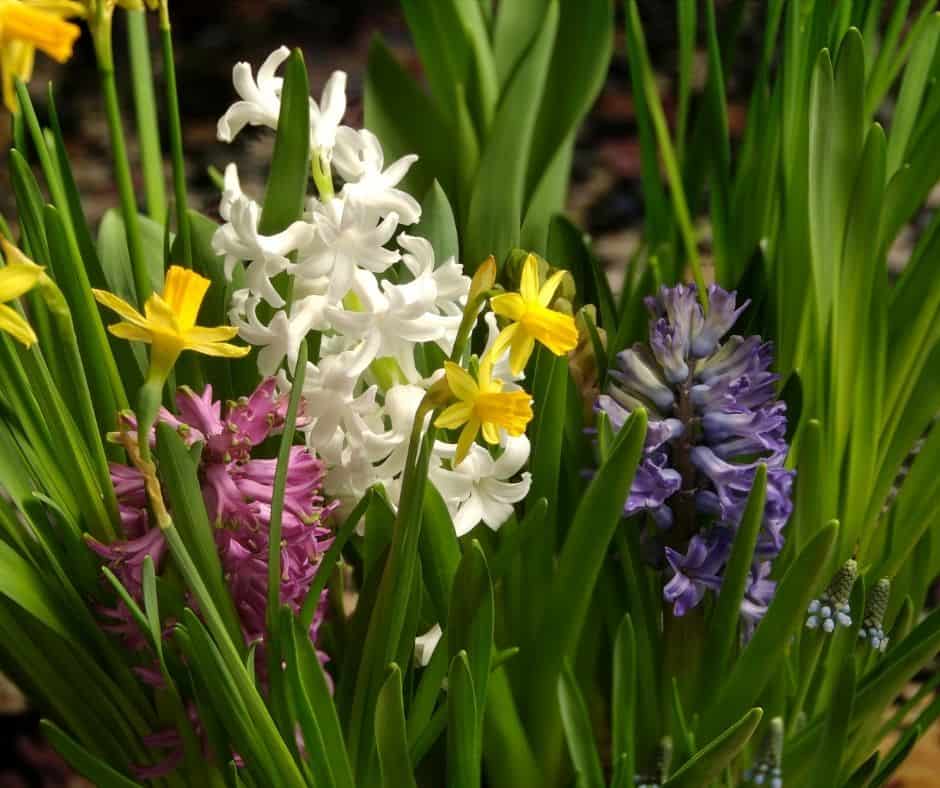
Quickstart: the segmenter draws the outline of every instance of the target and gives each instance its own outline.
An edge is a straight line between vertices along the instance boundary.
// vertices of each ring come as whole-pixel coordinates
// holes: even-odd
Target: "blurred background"
[[[349,73],[347,125],[362,126],[362,86],[369,44],[375,35],[381,35],[407,68],[418,75],[421,69],[396,0],[193,0],[172,4],[179,88],[192,207],[217,218],[218,192],[207,172],[210,165],[222,169],[230,160],[238,161],[244,189],[261,196],[274,135],[249,129],[231,146],[216,141],[216,121],[234,99],[230,69],[240,59],[256,67],[281,43],[304,50],[314,96],[334,68]],[[620,33],[606,84],[578,137],[568,209],[572,218],[593,237],[596,253],[606,263],[614,288],[639,241],[643,212],[638,180],[640,161],[623,39]],[[119,202],[112,178],[106,123],[102,112],[92,45],[87,35],[78,42],[74,59],[62,67],[40,56],[30,88],[41,117],[48,83],[53,82],[69,155],[92,225]],[[37,719],[17,690],[0,676],[0,788],[84,786],[35,735]],[[759,0],[719,0],[719,19],[722,6],[744,4],[745,16],[735,66],[728,85],[731,134],[740,135],[745,109],[738,97],[746,95],[761,39],[764,3]],[[639,1],[652,58],[669,113],[676,54],[674,3],[663,0]],[[892,788],[940,788],[940,734],[936,729],[927,735],[891,784]],[[15,226],[14,204],[7,166],[0,167],[0,212]],[[125,31],[117,14],[114,41],[119,86],[126,67]],[[892,252],[892,267],[898,271],[907,258],[911,243],[903,238]],[[9,124],[0,120],[0,145],[9,146]],[[697,71],[704,82],[706,57],[700,51]],[[129,113],[124,127],[131,142],[136,134]],[[699,230],[707,242],[709,228],[702,217]],[[127,112],[132,104],[126,91],[121,98]],[[940,204],[940,193],[935,190],[930,207]],[[161,79],[159,57],[154,60],[155,75]],[[137,154],[130,142],[132,163]]]

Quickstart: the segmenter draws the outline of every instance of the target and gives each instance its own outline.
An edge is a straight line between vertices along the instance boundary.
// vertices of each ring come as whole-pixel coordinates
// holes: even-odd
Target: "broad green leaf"
[[[493,591],[484,553],[478,541],[474,540],[464,552],[453,581],[449,615],[447,620],[448,652],[452,658],[463,652],[471,675],[476,699],[475,707],[482,713],[485,704],[487,684],[491,668],[495,617]],[[482,718],[478,724],[482,730]]]
[[[854,660],[849,659],[839,663],[839,672],[832,695],[828,699],[826,717],[821,740],[817,749],[817,756],[812,771],[814,778],[822,785],[837,785],[842,767],[844,753],[848,736],[848,726],[851,719],[856,682],[856,669]]]
[[[703,738],[712,737],[729,725],[753,704],[784,659],[787,643],[804,620],[806,608],[821,586],[829,555],[837,534],[837,524],[830,523],[818,532],[788,569],[779,584],[774,600],[749,643],[724,679],[721,687],[714,700],[704,712],[699,731]]]
[[[242,643],[241,630],[231,597],[223,579],[222,570],[212,528],[208,518],[198,476],[198,464],[194,461],[182,439],[173,427],[159,421],[156,426],[157,439],[156,454],[159,464],[161,481],[164,485],[176,527],[194,560],[203,581],[211,591],[214,600],[226,623],[227,629],[233,643]]]
[[[467,654],[461,650],[451,661],[448,679],[447,771],[448,776],[447,785],[451,788],[477,788],[480,784],[480,739],[476,693]]]
[[[918,32],[905,71],[897,103],[893,111],[887,150],[887,172],[892,175],[902,165],[909,140],[920,109],[929,78],[936,75],[931,73],[940,32],[940,15],[932,15],[924,29]]]
[[[393,663],[388,670],[388,676],[378,696],[376,706],[374,732],[381,771],[382,785],[386,788],[408,788],[416,785],[413,775],[413,769],[409,758],[403,705],[401,672],[398,666]]]
[[[301,50],[295,49],[291,54],[284,68],[284,80],[280,98],[280,111],[274,148],[262,212],[258,228],[259,233],[273,235],[285,229],[301,216],[310,172],[310,127],[309,88],[306,68]]]
[[[0,540],[0,594],[10,599],[20,607],[69,642],[75,642],[75,634],[67,619],[63,618],[63,612],[50,592],[46,582],[38,570],[30,564],[10,546]]]
[[[613,649],[613,682],[611,700],[611,724],[612,754],[626,779],[631,779],[635,771],[635,740],[637,700],[637,644],[631,617],[628,613],[623,619],[617,631]]]
[[[618,434],[608,458],[602,465],[580,502],[560,555],[555,576],[543,609],[532,650],[528,680],[529,722],[536,753],[543,756],[556,734],[558,719],[552,687],[557,681],[565,658],[571,658],[588,610],[595,584],[612,538],[623,516],[623,510],[642,451],[646,433],[647,417],[645,410],[637,408]]]
[[[367,127],[380,137],[388,160],[392,161],[404,155],[415,154],[419,157],[399,187],[415,194],[425,194],[436,178],[454,205],[457,196],[456,166],[468,153],[463,149],[455,157],[447,116],[421,89],[415,80],[402,67],[382,40],[377,37],[370,46],[365,79],[365,122]]]
[[[547,69],[558,22],[558,4],[552,1],[540,23],[539,31],[505,90],[494,118],[493,130],[482,150],[479,171],[469,204],[468,221],[463,240],[463,258],[469,271],[492,253],[500,260],[513,247],[518,245],[525,203],[525,185],[537,112],[544,93]]]
[[[712,783],[731,763],[736,756],[747,744],[759,724],[763,713],[760,708],[752,708],[740,719],[698,752],[682,766],[664,783],[663,788],[698,788]]]
[[[449,608],[452,603],[452,588],[455,574],[461,561],[461,551],[452,520],[442,497],[434,485],[426,485],[424,493],[424,523],[421,534],[419,546],[424,573],[423,578],[435,614],[442,627],[446,627],[448,622]]]
[[[429,240],[434,251],[436,265],[440,266],[450,258],[457,260],[459,255],[459,240],[453,211],[444,190],[438,181],[434,180],[424,196],[421,206],[422,210],[420,221],[411,229],[411,234]]]
[[[734,538],[731,553],[725,568],[720,592],[708,624],[707,640],[704,653],[720,673],[724,673],[734,652],[735,645],[739,640],[739,627],[741,604],[744,598],[758,537],[763,523],[766,494],[767,467],[762,462],[757,468],[744,512]]]
[[[603,773],[586,704],[576,678],[569,665],[566,664],[558,678],[558,700],[567,741],[568,750],[575,770],[580,773],[581,783],[587,788],[603,788],[605,784]]]

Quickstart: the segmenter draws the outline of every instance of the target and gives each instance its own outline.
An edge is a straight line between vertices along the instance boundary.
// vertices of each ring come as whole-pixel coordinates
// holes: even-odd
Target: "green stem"
[[[125,141],[111,53],[103,53],[100,46],[98,50],[99,71],[114,161],[114,172],[124,220],[128,249],[138,302],[141,306],[151,294],[152,288],[144,257],[138,218],[138,210]],[[110,37],[106,42],[110,49]],[[95,40],[101,42],[101,38]]]
[[[161,3],[160,20],[161,36],[166,84],[166,94],[174,191],[177,219],[177,228],[183,249],[183,262],[187,268],[192,268],[192,240],[188,214],[185,167],[174,55],[168,5],[165,0]]]
[[[158,120],[150,55],[146,16],[144,11],[128,10],[126,14],[129,55],[142,170],[148,215],[157,223],[162,224],[166,221],[166,197]]]
[[[268,596],[266,614],[268,654],[279,660],[277,649],[273,647],[278,631],[278,616],[280,607],[281,549],[282,518],[290,453],[295,432],[296,420],[303,388],[303,381],[306,369],[308,351],[306,339],[300,345],[278,456],[272,494],[269,531],[268,560]]]

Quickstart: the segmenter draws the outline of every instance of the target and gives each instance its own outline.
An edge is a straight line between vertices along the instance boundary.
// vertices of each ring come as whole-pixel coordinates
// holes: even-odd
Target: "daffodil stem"
[[[129,55],[141,161],[148,215],[156,222],[162,225],[166,219],[166,197],[158,120],[150,55],[146,16],[144,11],[128,10],[126,14]]]
[[[117,92],[112,58],[109,53],[102,53],[99,46],[99,72],[102,88],[114,162],[114,170],[124,223],[130,261],[139,306],[151,295],[152,289],[143,253],[138,216],[138,210],[125,141]]]
[[[193,256],[191,230],[188,214],[185,167],[174,55],[171,29],[169,17],[168,4],[164,1],[161,5],[160,24],[166,86],[166,98],[169,129],[174,192],[177,218],[177,230],[179,234],[183,255],[183,262],[188,269],[192,267]]]
[[[149,439],[151,430],[155,424],[161,402],[164,381],[155,377],[148,377],[147,381],[142,385],[139,392],[136,416],[138,429],[138,446],[141,458],[146,462],[151,462],[151,455]]]
[[[275,646],[278,628],[278,614],[280,605],[281,553],[282,522],[287,476],[297,417],[302,391],[308,356],[308,347],[305,339],[300,345],[278,455],[272,494],[268,546],[268,596],[266,614],[268,653],[269,659],[280,661],[279,653]],[[276,664],[271,671],[272,681],[275,674]]]

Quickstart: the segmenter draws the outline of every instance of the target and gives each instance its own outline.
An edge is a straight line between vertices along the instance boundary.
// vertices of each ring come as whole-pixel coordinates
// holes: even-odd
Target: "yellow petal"
[[[495,296],[490,299],[490,305],[493,312],[514,321],[520,320],[526,311],[526,305],[525,301],[521,295],[517,293],[506,293]]]
[[[464,427],[459,436],[455,456],[455,466],[461,463],[468,453],[480,429],[480,421],[475,417],[470,419]]]
[[[482,393],[478,398],[475,404],[475,413],[483,423],[491,423],[506,430],[510,435],[517,435],[522,434],[532,417],[531,396],[522,390],[511,392],[496,392]]]
[[[141,326],[126,322],[119,322],[108,327],[109,332],[115,336],[126,340],[150,343],[153,338],[152,332]]]
[[[538,263],[534,255],[529,253],[524,263],[522,271],[519,292],[523,300],[527,302],[537,300],[539,295],[539,286]]]
[[[482,425],[482,432],[485,440],[490,444],[498,444],[500,439],[498,428],[493,423],[484,422]]]
[[[112,293],[103,290],[93,289],[93,293],[96,299],[99,303],[115,312],[125,320],[135,325],[146,327],[149,321],[127,302]]]
[[[74,43],[81,31],[79,27],[60,18],[56,14],[18,2],[4,2],[0,8],[0,25],[4,39],[8,41],[12,40],[28,42],[59,62],[64,62],[70,58],[73,50]]]
[[[565,275],[565,271],[561,270],[553,274],[540,289],[538,295],[538,301],[541,306],[548,307],[557,289]]]
[[[451,391],[457,399],[472,401],[476,398],[479,392],[479,388],[476,382],[469,373],[456,364],[449,361],[445,363],[445,375]]]
[[[17,298],[32,289],[38,282],[43,272],[43,268],[31,262],[24,263],[12,262],[0,270],[0,302],[6,302]]]
[[[189,269],[173,265],[167,271],[163,293],[163,299],[168,305],[176,317],[177,323],[184,332],[191,328],[195,325],[199,310],[210,284],[210,280]]]
[[[512,343],[510,354],[510,368],[513,374],[518,374],[523,371],[531,356],[534,349],[535,341],[533,337],[524,331],[522,331],[517,334]]]
[[[452,405],[447,408],[439,415],[435,421],[435,426],[445,429],[454,429],[466,423],[471,418],[473,411],[473,407],[472,403],[462,401]]]
[[[501,358],[506,348],[510,344],[520,328],[519,323],[513,323],[502,330],[498,335],[489,351],[487,352],[486,356],[497,360]]]
[[[177,319],[177,315],[170,304],[160,295],[153,293],[148,298],[144,306],[145,315],[148,323],[153,328],[167,334],[181,335],[182,331]]]
[[[531,335],[557,355],[563,355],[576,347],[578,340],[578,333],[576,323],[571,316],[543,307],[537,307],[528,311],[522,323],[527,334]]]
[[[9,334],[27,347],[35,343],[37,338],[32,328],[22,315],[15,310],[8,306],[0,304],[0,330]]]
[[[221,342],[229,340],[235,337],[238,332],[237,328],[230,326],[206,327],[195,326],[185,334],[186,344],[201,344],[211,342]]]
[[[223,342],[207,342],[203,343],[187,344],[184,348],[204,355],[229,358],[239,358],[243,357],[249,353],[251,349],[249,346],[238,346]]]

